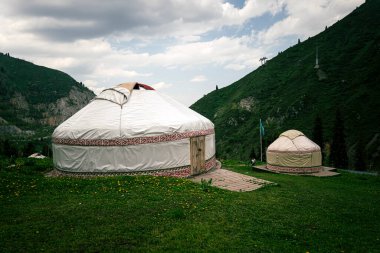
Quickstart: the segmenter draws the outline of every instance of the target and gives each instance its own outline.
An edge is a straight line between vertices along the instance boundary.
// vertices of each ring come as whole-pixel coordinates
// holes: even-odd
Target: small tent
[[[321,171],[322,157],[320,147],[315,143],[306,137],[302,132],[295,130],[288,130],[280,135],[268,148],[266,153],[267,155],[267,169],[278,172],[291,173],[313,173]]]
[[[27,157],[29,158],[44,159],[47,157],[39,153],[34,153],[29,156]]]
[[[151,174],[177,176],[183,177],[204,172],[215,166],[215,141],[214,126],[211,121],[180,103],[146,85],[137,83],[125,83],[115,87],[104,90],[87,105],[56,128],[52,136],[54,165],[60,171],[72,173],[114,173]]]

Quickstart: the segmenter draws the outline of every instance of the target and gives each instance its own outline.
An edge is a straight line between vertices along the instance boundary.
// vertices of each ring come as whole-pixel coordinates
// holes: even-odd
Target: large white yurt
[[[215,166],[215,141],[214,126],[211,121],[187,107],[146,85],[137,83],[125,83],[115,87],[104,90],[87,105],[56,128],[52,136],[54,165],[59,171],[73,173],[113,173],[152,174],[185,177],[207,171]]]
[[[313,173],[321,171],[322,157],[320,147],[315,143],[306,137],[302,132],[295,130],[288,130],[280,135],[268,148],[266,153],[267,157],[267,169],[278,172],[291,173]]]

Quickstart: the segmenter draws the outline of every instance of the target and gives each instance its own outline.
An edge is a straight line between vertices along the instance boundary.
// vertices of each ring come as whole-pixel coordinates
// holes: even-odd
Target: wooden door
[[[193,175],[201,173],[205,171],[205,136],[198,136],[194,137],[190,137],[190,153],[191,171],[191,175]]]

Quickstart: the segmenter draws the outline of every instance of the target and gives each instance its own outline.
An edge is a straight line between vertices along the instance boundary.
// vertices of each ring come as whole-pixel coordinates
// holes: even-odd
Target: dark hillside
[[[281,53],[256,70],[229,86],[209,93],[190,107],[212,120],[216,126],[218,156],[223,158],[248,159],[253,147],[258,154],[259,148],[259,118],[263,119],[266,132],[265,141],[267,145],[276,138],[282,132],[289,129],[298,129],[310,137],[315,119],[319,114],[322,120],[326,143],[331,144],[334,120],[337,109],[341,111],[343,116],[350,166],[355,163],[355,150],[360,139],[364,143],[367,168],[374,169],[380,167],[380,58],[380,1],[368,1],[346,17],[316,36],[292,47]],[[319,69],[315,69],[316,47],[319,52]]]
[[[94,94],[82,84],[77,82],[71,77],[63,72],[36,65],[26,61],[12,57],[7,54],[0,53],[0,135],[29,134],[50,134],[53,128],[88,103]]]

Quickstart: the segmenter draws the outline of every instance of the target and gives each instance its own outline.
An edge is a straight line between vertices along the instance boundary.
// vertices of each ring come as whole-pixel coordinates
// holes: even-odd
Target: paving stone
[[[266,185],[273,184],[273,183],[268,181],[249,176],[242,174],[219,168],[208,172],[209,173],[198,175],[190,179],[195,182],[201,182],[202,179],[207,180],[212,179],[212,186],[233,191],[241,192],[252,191],[260,188]]]
[[[285,174],[299,176],[307,176],[324,177],[328,177],[340,175],[340,173],[335,172],[336,170],[336,168],[322,166],[322,171],[313,173],[283,173],[275,171],[269,170],[266,167],[266,165],[260,165],[258,166],[254,166],[254,168],[261,170],[267,171],[272,173],[281,174]]]

